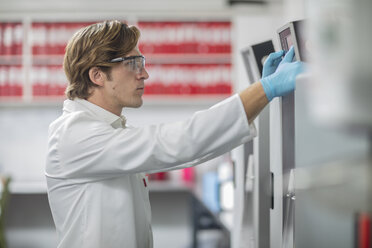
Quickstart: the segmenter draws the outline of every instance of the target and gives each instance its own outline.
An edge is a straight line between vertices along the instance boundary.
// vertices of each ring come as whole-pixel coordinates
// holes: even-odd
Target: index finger
[[[269,59],[274,60],[283,56],[284,54],[284,50],[282,50],[280,51],[271,53],[268,58]]]
[[[295,54],[294,52],[294,48],[295,47],[291,46],[290,50],[287,52],[283,59],[281,63],[288,63],[292,62]]]

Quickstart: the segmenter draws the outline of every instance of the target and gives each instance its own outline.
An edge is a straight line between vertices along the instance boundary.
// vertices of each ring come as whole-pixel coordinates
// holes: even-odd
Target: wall
[[[219,19],[232,18],[234,32],[233,43],[234,84],[236,93],[248,86],[248,81],[240,53],[246,46],[272,38],[278,50],[276,30],[296,15],[299,8],[295,1],[285,1],[285,8],[279,4],[272,4],[264,6],[252,5],[250,6],[227,8],[223,0],[200,0],[183,1],[179,0],[143,1],[71,1],[55,1],[37,0],[33,1],[21,0],[8,1],[0,0],[0,13],[1,19],[11,19],[34,18],[40,20],[63,20],[72,18],[74,20],[119,18],[135,21],[139,18],[152,19],[177,19],[202,20],[210,18]],[[37,181],[44,180],[44,160],[46,149],[47,128],[50,122],[61,114],[61,104],[53,104],[52,105],[28,107],[0,107],[0,164],[5,172],[11,173],[16,181]],[[145,100],[144,106],[140,109],[133,109],[123,110],[130,124],[137,125],[153,124],[165,121],[173,121],[185,119],[196,111],[211,106],[213,102],[196,102],[192,101],[182,104],[176,104],[170,100],[159,103]],[[166,243],[161,237],[169,237],[169,230],[173,230],[173,242],[179,241],[179,247],[187,246],[189,231],[189,224],[184,218],[180,218],[176,229],[174,221],[164,215],[168,211],[160,205],[173,206],[172,199],[161,197],[157,200],[152,198],[154,209],[154,234],[156,247],[165,247]],[[41,229],[41,238],[49,235],[51,230],[50,215],[40,216],[41,223],[49,223],[46,229]],[[20,199],[20,206],[26,206],[30,198],[27,196]],[[40,199],[33,209],[37,209],[40,203],[46,209],[45,194],[44,199]],[[46,239],[39,247],[50,247],[51,239]],[[28,225],[42,225],[35,219],[31,219]],[[14,209],[20,212],[31,213],[21,207]],[[177,209],[184,215],[187,208]],[[34,235],[28,232],[21,235]],[[166,217],[169,221],[164,221]],[[13,242],[17,239],[13,237]]]
[[[281,22],[284,24],[284,19],[282,16],[282,8],[275,6],[270,7],[270,8],[258,11],[246,13],[240,13],[234,16],[233,21],[234,25],[235,37],[233,40],[233,60],[235,67],[235,85],[237,93],[248,86],[249,82],[241,54],[241,51],[251,45],[266,41],[271,39],[273,42],[275,47],[278,48],[277,44],[276,31]]]

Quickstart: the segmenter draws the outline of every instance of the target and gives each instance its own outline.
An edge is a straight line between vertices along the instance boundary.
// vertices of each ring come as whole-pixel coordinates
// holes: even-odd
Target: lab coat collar
[[[126,119],[123,115],[119,116],[116,115],[86,100],[78,98],[73,99],[75,100],[70,100],[68,99],[64,101],[63,110],[64,112],[68,112],[81,111],[81,110],[85,111],[87,110],[92,113],[100,119],[103,120],[115,128],[121,127],[125,127],[126,123]]]

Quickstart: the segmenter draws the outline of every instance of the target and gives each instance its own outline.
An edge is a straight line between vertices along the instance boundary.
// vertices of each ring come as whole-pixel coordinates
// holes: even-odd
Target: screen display
[[[294,45],[294,43],[293,36],[289,27],[283,30],[283,31],[279,33],[280,38],[281,46],[284,51],[288,51],[290,48],[290,47]],[[297,60],[296,59],[294,56],[293,61]]]
[[[310,54],[309,48],[310,46],[307,37],[305,21],[303,20],[299,20],[301,21],[296,21],[289,24],[283,27],[279,32],[280,44],[282,49],[286,51],[288,51],[292,45],[293,47],[294,45],[296,55],[296,59],[293,60],[296,60],[307,61],[308,54]]]
[[[292,40],[290,28],[289,27],[279,33],[280,38],[281,46],[283,50],[288,51],[291,46],[292,44],[293,46],[293,40]]]
[[[287,48],[289,51],[289,48],[293,45],[292,36],[288,36],[284,39],[286,39]]]
[[[271,40],[268,41],[254,45],[252,47],[253,52],[256,63],[260,74],[259,76],[261,77],[262,75],[263,66],[266,59],[270,53],[275,52],[275,50],[273,44]]]

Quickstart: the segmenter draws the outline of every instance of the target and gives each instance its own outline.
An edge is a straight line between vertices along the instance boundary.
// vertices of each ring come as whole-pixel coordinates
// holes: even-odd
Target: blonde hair
[[[107,76],[110,80],[111,74],[111,68],[114,64],[109,62],[112,59],[125,56],[136,47],[141,32],[134,26],[130,26],[119,21],[104,21],[104,22],[93,24],[83,28],[76,32],[67,44],[64,58],[63,67],[66,75],[69,82],[65,92],[66,96],[71,100],[76,97],[86,99],[91,95],[90,91],[91,87],[98,87],[89,79],[89,69],[96,66],[100,68]]]

